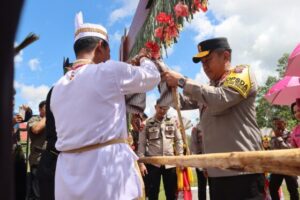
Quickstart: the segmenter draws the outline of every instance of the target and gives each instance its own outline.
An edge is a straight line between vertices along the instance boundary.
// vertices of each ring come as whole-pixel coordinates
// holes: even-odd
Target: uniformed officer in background
[[[195,126],[193,128],[191,133],[190,148],[192,154],[203,154],[203,132],[201,126],[201,122],[197,122],[199,123]],[[205,169],[201,168],[196,168],[197,179],[198,189],[198,199],[201,200],[206,200],[206,193],[207,183],[207,174]]]
[[[183,155],[183,143],[182,138],[180,132],[177,128],[176,121],[166,115],[168,111],[169,107],[162,106],[157,103],[155,107],[156,112],[155,115],[147,120],[145,127],[139,136],[138,157],[151,156],[166,156]],[[163,180],[166,197],[167,200],[174,200],[176,195],[177,187],[177,182],[176,167],[174,166],[160,165],[162,166],[148,164],[146,165],[140,162],[139,166],[142,174],[146,180],[145,182],[146,192],[150,200],[157,200],[159,194],[160,188],[161,176],[163,176]]]
[[[193,62],[197,63],[201,61],[204,70],[210,81],[210,85],[197,83],[176,72],[169,70],[162,75],[162,79],[167,81],[167,84],[171,87],[182,86],[184,94],[192,100],[204,105],[201,115],[201,122],[204,134],[203,137],[204,153],[211,153],[262,150],[260,132],[256,120],[255,101],[257,90],[257,84],[254,76],[250,71],[249,66],[245,65],[233,67],[231,65],[231,49],[226,38],[214,38],[198,43],[198,54],[193,57]],[[214,168],[208,168],[208,172],[210,189],[210,200],[219,200],[263,199],[264,183],[264,178],[263,174],[253,174],[228,170],[222,170]]]

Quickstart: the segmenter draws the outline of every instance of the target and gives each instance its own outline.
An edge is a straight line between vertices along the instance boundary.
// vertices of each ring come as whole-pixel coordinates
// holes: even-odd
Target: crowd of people
[[[210,84],[200,84],[172,70],[160,72],[148,51],[141,50],[131,63],[135,63],[138,67],[128,63],[111,60],[108,33],[104,27],[97,24],[84,23],[80,12],[76,17],[74,49],[76,60],[68,72],[57,81],[51,89],[46,100],[39,103],[39,116],[31,116],[32,112],[23,118],[18,113],[14,117],[14,125],[28,120],[28,132],[31,142],[29,161],[30,167],[30,186],[27,192],[27,199],[88,200],[104,199],[119,200],[140,199],[146,196],[150,200],[158,199],[162,177],[167,200],[177,199],[177,183],[176,166],[137,163],[139,158],[154,156],[165,156],[184,155],[185,149],[177,120],[167,115],[170,106],[161,105],[158,101],[155,106],[155,114],[147,119],[146,114],[135,114],[131,121],[133,130],[128,133],[127,124],[125,95],[146,92],[157,86],[160,81],[165,81],[170,88],[182,88],[183,92],[180,104],[180,110],[199,109],[200,122],[193,128],[190,144],[192,154],[200,154],[245,151],[257,151],[265,149],[277,149],[298,148],[300,144],[300,125],[295,128],[291,134],[285,127],[284,118],[274,118],[274,137],[262,139],[256,120],[255,105],[257,86],[254,74],[248,65],[231,66],[232,50],[226,38],[215,38],[203,41],[198,44],[198,53],[192,58],[195,63],[201,62],[204,70],[210,81]],[[198,199],[206,199],[206,189],[208,184],[210,200],[266,199],[265,174],[242,172],[212,168],[197,168],[198,188]],[[279,199],[278,190],[284,178],[292,200],[299,199],[297,177],[275,174],[270,175],[269,191],[273,200]],[[26,173],[24,157],[16,160],[16,183],[21,184],[19,172]],[[296,119],[300,120],[300,106],[296,103],[290,106]],[[13,134],[15,139],[14,152],[20,151],[17,131]],[[16,189],[17,194],[24,194],[19,199],[25,199],[25,192],[21,193]],[[132,144],[128,146],[128,138],[131,138]],[[26,107],[26,114],[30,110]]]

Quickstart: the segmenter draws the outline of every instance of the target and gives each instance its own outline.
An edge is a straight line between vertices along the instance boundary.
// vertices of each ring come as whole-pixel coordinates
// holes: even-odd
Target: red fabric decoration
[[[184,4],[180,1],[179,3],[174,6],[174,10],[177,17],[185,17],[189,15],[188,8],[188,6]]]
[[[172,18],[172,16],[165,13],[165,12],[161,12],[156,16],[156,20],[160,23],[169,23]]]
[[[155,42],[151,41],[149,41],[145,43],[145,46],[150,53],[152,57],[152,58],[157,59],[161,58],[160,57],[160,49],[159,45]]]

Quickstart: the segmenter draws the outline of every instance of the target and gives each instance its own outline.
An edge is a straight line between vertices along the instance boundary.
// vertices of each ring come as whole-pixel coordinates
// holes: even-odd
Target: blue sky
[[[290,0],[283,3],[279,0],[276,4],[271,0],[254,0],[250,1],[246,0],[235,1],[231,0],[225,0],[221,2],[217,0],[210,0],[208,13],[198,13],[190,24],[186,24],[180,35],[179,42],[171,47],[168,51],[168,57],[164,60],[170,67],[201,83],[206,83],[207,79],[200,65],[193,64],[191,58],[196,52],[196,44],[202,40],[217,36],[226,36],[233,50],[233,65],[240,64],[250,64],[255,72],[260,85],[266,80],[267,76],[276,74],[275,68],[278,59],[285,53],[290,53],[300,40],[299,12],[300,0]],[[110,37],[111,53],[112,59],[118,60],[118,53],[120,42],[120,38],[124,32],[124,29],[130,26],[138,0],[90,0],[84,1],[74,0],[70,1],[62,0],[43,1],[33,0],[26,0],[17,36],[16,43],[20,43],[29,32],[33,32],[39,35],[40,39],[20,53],[15,59],[15,86],[17,90],[16,99],[16,106],[23,104],[29,104],[36,113],[38,103],[45,98],[49,89],[62,74],[62,62],[64,56],[74,60],[73,46],[74,32],[74,15],[79,11],[83,11],[84,22],[99,23],[105,26],[108,30]],[[148,93],[147,112],[150,116],[153,112],[153,102],[157,97],[157,92]],[[198,111],[184,112],[184,116],[194,119],[198,116]]]

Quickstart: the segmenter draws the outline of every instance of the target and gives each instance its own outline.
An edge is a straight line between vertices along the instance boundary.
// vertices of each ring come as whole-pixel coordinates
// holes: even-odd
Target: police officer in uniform
[[[170,107],[162,106],[157,103],[155,106],[156,112],[154,117],[148,119],[146,123],[145,127],[139,136],[138,157],[150,156],[164,156],[183,155],[183,143],[181,135],[177,128],[175,120],[167,116],[166,115],[169,108]],[[163,180],[166,197],[167,200],[174,200],[176,195],[177,187],[177,181],[176,168],[175,166],[143,164],[144,163],[139,164],[142,175],[146,178],[145,185],[146,189],[146,193],[150,200],[157,200],[158,198],[160,188],[161,176],[163,176]]]
[[[201,125],[200,121],[195,127],[194,126],[191,133],[190,148],[192,154],[203,154],[203,134],[201,126]],[[206,190],[207,182],[207,177],[205,169],[200,168],[196,168],[197,179],[198,187],[198,199],[202,200],[206,200]]]
[[[247,65],[242,65],[234,67],[231,66],[231,49],[226,38],[214,38],[198,43],[198,53],[193,58],[193,62],[197,63],[201,61],[204,71],[210,80],[210,84],[200,84],[193,81],[176,72],[172,71],[165,72],[161,77],[168,82],[169,87],[175,87],[179,86],[183,88],[183,93],[192,100],[204,105],[201,114],[201,122],[204,134],[203,137],[204,153],[211,153],[262,150],[260,133],[256,120],[255,103],[255,99],[257,91],[257,84],[254,76]],[[207,168],[210,184],[211,200],[219,200],[263,199],[264,182],[264,178],[263,174],[256,174],[227,170],[222,170],[214,168]]]

